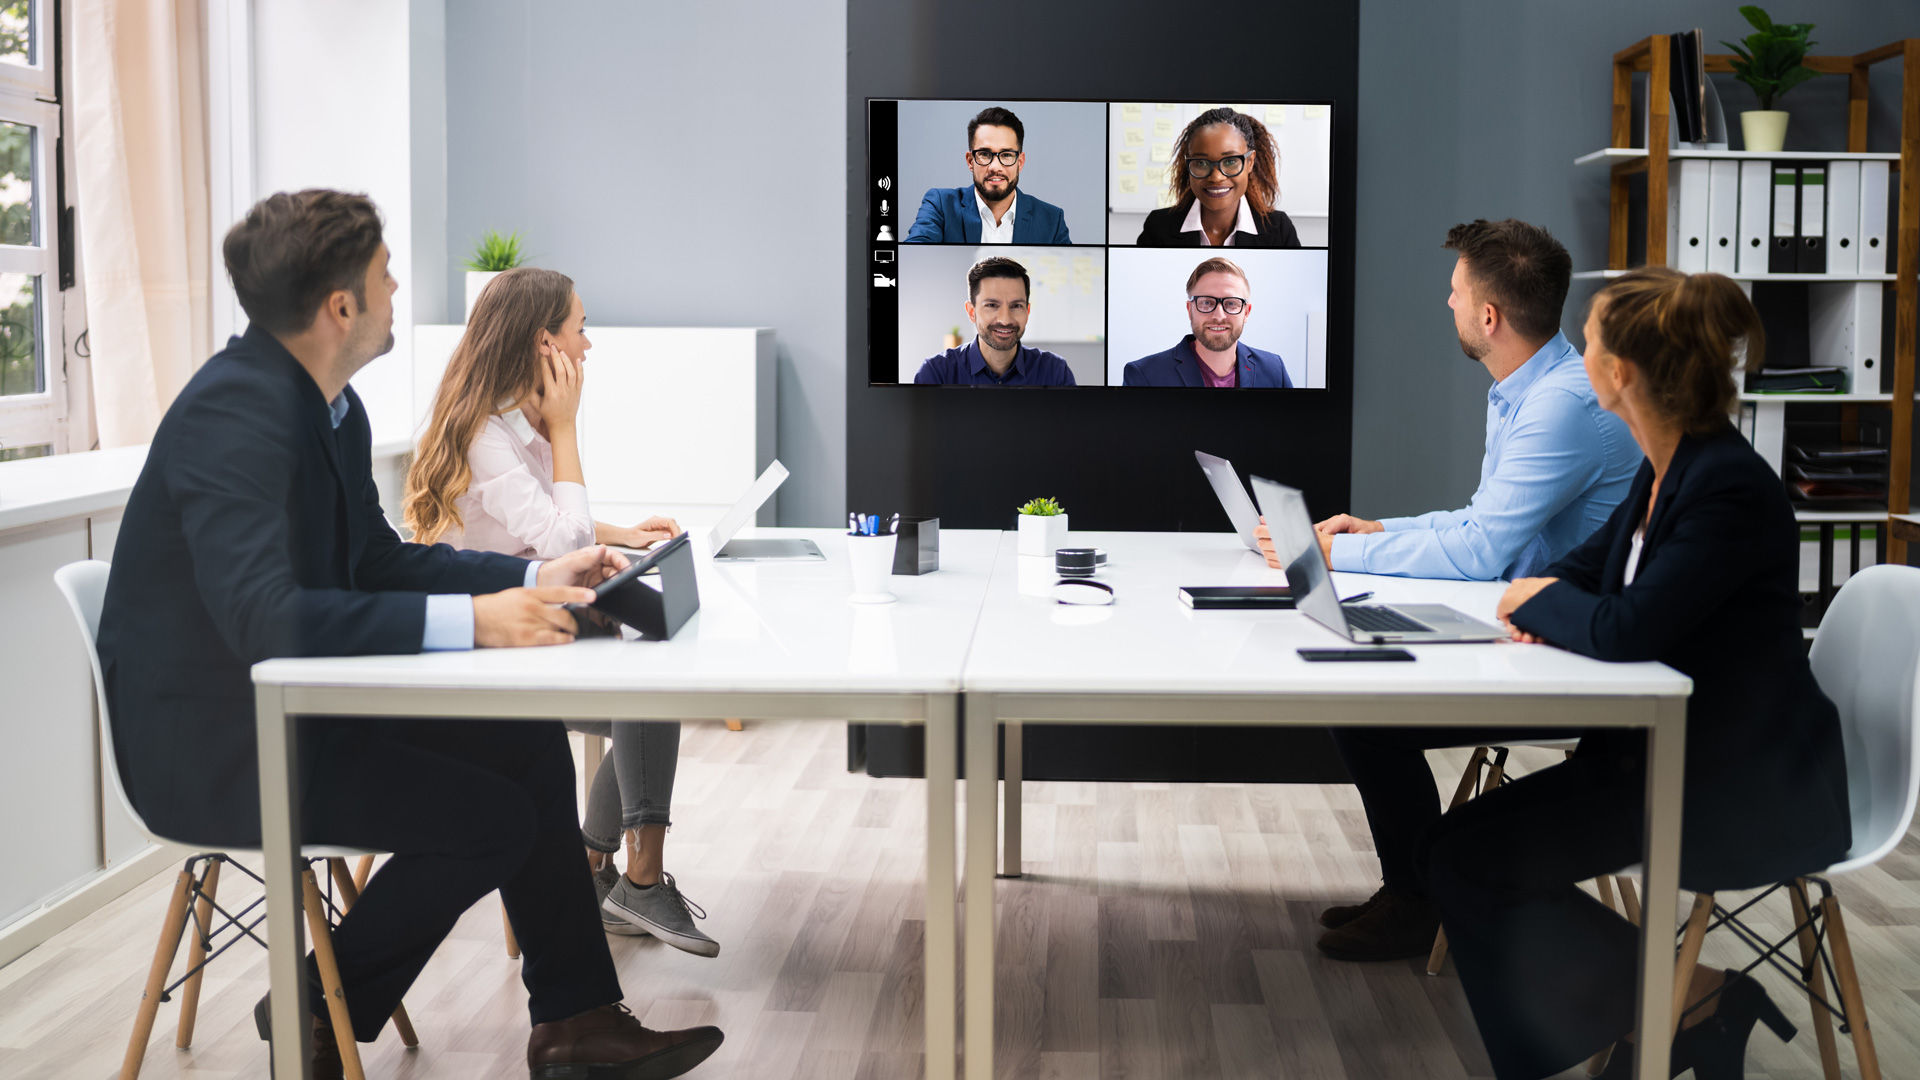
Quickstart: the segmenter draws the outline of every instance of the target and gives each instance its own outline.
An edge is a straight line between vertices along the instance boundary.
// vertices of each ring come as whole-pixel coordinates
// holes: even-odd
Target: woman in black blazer
[[[1143,247],[1179,247],[1220,246],[1301,248],[1293,222],[1278,207],[1278,147],[1266,127],[1249,115],[1224,107],[1205,111],[1185,127],[1173,149],[1168,191],[1176,203],[1148,214],[1136,244]]]
[[[1651,268],[1619,278],[1596,295],[1586,325],[1586,370],[1602,405],[1624,419],[1647,456],[1625,500],[1601,529],[1540,577],[1515,580],[1500,603],[1499,614],[1522,643],[1546,642],[1605,661],[1661,661],[1693,679],[1687,729],[1681,886],[1700,893],[1767,886],[1827,867],[1851,847],[1847,784],[1837,711],[1812,678],[1800,626],[1798,529],[1780,479],[1726,419],[1734,397],[1734,347],[1745,338],[1749,363],[1758,364],[1763,342],[1756,312],[1732,280]],[[1426,837],[1420,861],[1497,1076],[1507,1080],[1558,1073],[1629,1033],[1633,1026],[1638,931],[1575,885],[1642,858],[1645,741],[1638,731],[1610,730],[1585,734],[1571,760],[1512,783],[1447,814]],[[1701,1080],[1739,1078],[1747,1038],[1757,1018],[1788,1039],[1794,1031],[1756,982],[1742,975],[1699,969],[1672,1057],[1675,1074],[1691,1066]],[[1618,1054],[1608,1075],[1629,1075],[1628,1055]]]

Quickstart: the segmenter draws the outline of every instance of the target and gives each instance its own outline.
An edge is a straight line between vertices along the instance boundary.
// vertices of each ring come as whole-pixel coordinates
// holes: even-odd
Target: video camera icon
[[[896,287],[896,280],[876,272],[873,276],[873,287],[878,288],[885,288]]]

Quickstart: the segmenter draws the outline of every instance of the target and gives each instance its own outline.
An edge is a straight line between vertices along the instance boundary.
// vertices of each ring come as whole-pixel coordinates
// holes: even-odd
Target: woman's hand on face
[[[550,335],[543,333],[539,347],[542,379],[542,391],[537,405],[541,418],[550,430],[557,427],[572,427],[577,415],[584,379],[584,371],[582,362],[566,354]]]
[[[1560,579],[1554,578],[1537,577],[1518,579],[1512,582],[1498,603],[1496,615],[1500,622],[1512,632],[1514,640],[1526,643],[1540,643],[1540,638],[1515,627],[1511,621],[1511,615],[1535,595]]]

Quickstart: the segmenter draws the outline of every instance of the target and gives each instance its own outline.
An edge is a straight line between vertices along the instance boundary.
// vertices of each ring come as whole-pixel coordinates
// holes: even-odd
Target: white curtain
[[[149,443],[162,414],[209,351],[211,321],[204,0],[72,0],[73,64],[69,103],[76,158],[75,196],[86,290],[93,404],[102,448]]]

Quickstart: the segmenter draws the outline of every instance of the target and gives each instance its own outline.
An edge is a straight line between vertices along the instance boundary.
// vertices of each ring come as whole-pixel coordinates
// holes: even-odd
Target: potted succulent
[[[1066,545],[1068,528],[1068,515],[1056,500],[1049,498],[1036,498],[1021,506],[1018,511],[1018,550],[1021,555],[1052,557],[1057,549]]]
[[[1783,149],[1789,113],[1774,109],[1775,100],[1789,90],[1817,74],[1801,62],[1814,42],[1807,39],[1814,24],[1777,24],[1757,5],[1746,5],[1737,9],[1758,32],[1744,38],[1744,45],[1721,41],[1738,56],[1731,62],[1737,79],[1751,88],[1759,98],[1760,110],[1740,113],[1744,145],[1747,151],[1777,152]]]
[[[523,265],[527,258],[517,231],[503,237],[495,230],[489,230],[475,244],[472,252],[465,261],[465,313],[469,316],[478,297],[488,283],[500,273]]]
[[[944,348],[951,349],[962,347],[963,341],[957,324],[944,337]]]

